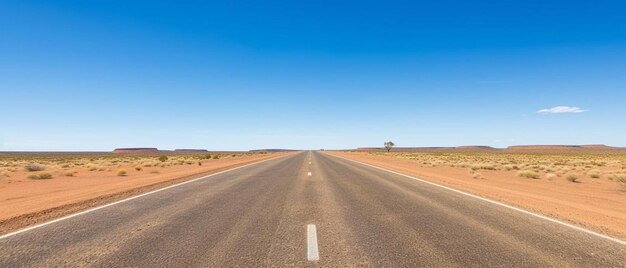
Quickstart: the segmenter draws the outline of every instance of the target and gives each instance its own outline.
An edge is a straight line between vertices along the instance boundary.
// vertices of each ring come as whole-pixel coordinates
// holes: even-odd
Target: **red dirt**
[[[23,171],[12,173],[10,179],[0,180],[0,233],[5,232],[103,204],[178,182],[223,170],[250,163],[283,155],[288,153],[267,154],[257,154],[231,158],[225,158],[206,160],[201,160],[202,166],[195,162],[191,165],[176,165],[164,167],[146,167],[139,171],[134,169],[136,164],[121,166],[115,170],[97,171],[89,171],[87,167],[77,168],[75,173],[72,177],[64,176],[64,170],[45,170],[55,177],[47,180],[36,180],[28,179],[29,172]],[[128,171],[126,176],[117,176],[118,169]]]
[[[562,178],[550,180],[546,179],[536,180],[518,177],[514,171],[494,170],[481,170],[482,178],[473,178],[469,169],[463,168],[442,166],[434,167],[420,167],[415,160],[395,157],[391,155],[386,155],[351,152],[331,151],[330,154],[341,156],[415,176],[437,183],[492,199],[580,225],[624,239],[626,238],[626,190],[624,186],[614,181],[585,178],[581,178],[579,183],[572,183]]]

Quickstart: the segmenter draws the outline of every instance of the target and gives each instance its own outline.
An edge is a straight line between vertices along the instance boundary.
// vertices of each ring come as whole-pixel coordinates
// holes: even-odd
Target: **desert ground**
[[[208,152],[204,153],[130,154],[95,153],[0,153],[0,233],[5,232],[109,202],[185,180],[203,175],[285,154],[280,152]]]
[[[399,152],[365,151],[327,151],[333,155],[340,156],[411,175],[440,184],[492,199],[582,226],[620,238],[626,238],[626,170],[626,153],[601,151],[587,152],[560,150],[551,150],[542,146],[539,150],[516,150],[512,152],[493,152],[433,151],[403,151]]]
[[[375,154],[301,151],[255,163],[151,192],[132,199],[126,199],[31,228],[0,235],[0,267],[236,267],[552,267],[623,267],[626,262],[626,242],[550,220],[399,174],[336,156],[342,154],[365,159],[378,159],[384,164],[408,161],[409,167],[417,165],[415,160]],[[588,186],[588,179],[580,177],[581,183],[572,183],[561,177],[552,179],[558,189],[565,185]],[[481,168],[483,187],[495,190],[495,186],[485,187],[492,174]],[[507,180],[542,182],[548,180],[514,177]],[[582,198],[586,196],[568,188],[567,193]],[[516,195],[516,191],[503,189],[501,195]],[[459,174],[469,174],[471,168],[464,167]],[[614,208],[590,203],[606,211]],[[618,222],[620,215],[604,216]],[[185,164],[176,166],[189,169],[196,164]],[[533,189],[525,184],[517,184],[516,188],[527,188]],[[482,180],[465,176],[459,180]],[[607,193],[604,201],[614,199]]]

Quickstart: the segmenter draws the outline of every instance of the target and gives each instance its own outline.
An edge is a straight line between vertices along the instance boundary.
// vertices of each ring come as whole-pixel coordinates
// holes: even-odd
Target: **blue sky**
[[[400,146],[446,146],[478,144],[500,147],[518,144],[606,144],[626,147],[626,5],[617,1],[228,1],[224,3],[205,1],[5,1],[0,1],[0,132],[0,150],[110,150],[117,147],[204,148],[219,150],[245,150],[255,148],[351,148],[361,146],[380,146],[388,139]]]

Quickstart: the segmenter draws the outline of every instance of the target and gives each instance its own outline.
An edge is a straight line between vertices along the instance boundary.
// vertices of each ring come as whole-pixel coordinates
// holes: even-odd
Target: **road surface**
[[[624,267],[626,263],[626,246],[591,234],[409,178],[319,152],[301,152],[237,169],[143,196],[0,239],[0,267],[98,266],[185,267],[333,266],[338,267],[352,266],[399,267],[433,266],[442,267],[470,266],[477,267],[500,266],[540,267],[551,266]]]

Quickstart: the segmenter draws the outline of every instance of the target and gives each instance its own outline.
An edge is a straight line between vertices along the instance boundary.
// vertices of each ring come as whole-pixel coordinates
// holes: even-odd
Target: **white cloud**
[[[568,106],[557,106],[552,108],[546,109],[542,109],[536,112],[541,113],[580,113],[585,112],[588,110],[584,110],[578,107]]]

